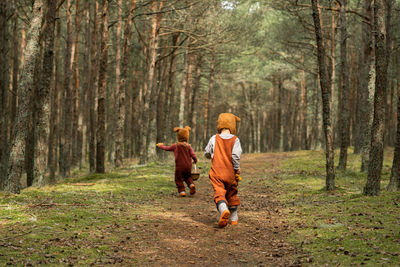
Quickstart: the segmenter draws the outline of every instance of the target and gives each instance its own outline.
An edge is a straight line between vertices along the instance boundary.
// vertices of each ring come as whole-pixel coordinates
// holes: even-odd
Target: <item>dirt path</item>
[[[239,211],[239,224],[235,226],[228,225],[225,229],[219,229],[216,224],[217,216],[216,208],[212,201],[212,189],[207,177],[203,174],[196,184],[198,191],[194,197],[178,198],[174,196],[166,196],[162,203],[155,207],[155,211],[143,216],[141,219],[150,223],[142,225],[140,232],[145,235],[135,243],[134,256],[141,258],[147,258],[146,262],[139,262],[140,265],[157,266],[294,266],[293,256],[296,250],[284,241],[290,231],[284,217],[281,213],[279,204],[275,199],[277,193],[262,183],[264,179],[274,179],[274,168],[285,155],[281,154],[263,154],[261,155],[245,155],[241,161],[243,179],[239,188],[239,196],[242,202]]]

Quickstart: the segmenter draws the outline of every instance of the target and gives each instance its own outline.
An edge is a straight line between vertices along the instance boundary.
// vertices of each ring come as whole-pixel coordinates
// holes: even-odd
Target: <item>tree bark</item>
[[[40,56],[40,48],[39,37],[41,28],[41,24],[43,16],[43,0],[36,0],[33,7],[33,16],[30,24],[29,35],[25,52],[25,62],[19,84],[20,91],[19,92],[19,104],[17,114],[17,120],[12,133],[9,165],[8,166],[8,173],[5,187],[5,191],[13,193],[19,193],[21,186],[20,181],[24,165],[25,149],[25,143],[30,115],[30,110],[29,108],[34,89],[34,75],[36,59]]]
[[[147,88],[144,93],[143,121],[142,135],[145,137],[142,143],[142,147],[140,155],[140,164],[148,163],[149,157],[148,150],[152,134],[154,122],[154,111],[156,84],[155,80],[156,72],[156,67],[158,44],[159,29],[159,25],[161,21],[161,12],[156,15],[153,15],[152,19],[149,55],[150,55],[150,61],[148,73],[147,84]],[[162,9],[163,3],[164,2],[160,2],[159,8],[157,8],[157,2],[152,2],[152,11],[156,13],[157,11]]]
[[[102,15],[102,20],[101,31],[102,35],[101,40],[101,56],[99,68],[98,93],[97,121],[96,142],[96,173],[105,173],[105,144],[106,140],[105,127],[105,97],[106,83],[108,60],[108,8],[109,0],[103,0]]]
[[[80,16],[80,0],[75,0],[75,40],[73,60],[73,76],[74,82],[72,95],[73,97],[72,106],[73,110],[72,127],[72,164],[75,166],[81,166],[82,148],[82,105],[82,101],[80,88],[79,65],[79,37],[81,29]]]
[[[121,78],[120,81],[120,85],[117,90],[118,102],[118,112],[117,110],[118,117],[115,149],[115,166],[118,167],[122,164],[122,159],[123,157],[122,152],[124,140],[124,134],[125,116],[128,110],[126,110],[126,105],[125,101],[126,95],[129,89],[127,81],[130,58],[130,44],[131,34],[132,22],[136,0],[132,0],[127,18],[124,27],[124,35],[122,53]],[[119,16],[122,21],[122,9],[121,8]],[[120,0],[120,1],[122,5],[122,0]]]
[[[346,12],[347,0],[340,0],[340,17],[341,39],[341,64],[340,72],[341,80],[341,93],[340,108],[341,112],[339,113],[340,145],[340,156],[338,168],[342,170],[346,170],[347,160],[347,154],[348,148],[350,141],[350,125],[349,102],[349,75],[348,77],[349,70],[347,62],[347,25]]]
[[[325,139],[326,145],[325,149],[326,155],[326,190],[334,190],[335,188],[334,154],[333,141],[331,121],[330,106],[330,96],[331,96],[329,80],[329,75],[327,70],[325,61],[326,57],[326,52],[323,43],[322,34],[321,19],[319,10],[318,5],[319,5],[318,0],[312,0],[313,20],[314,22],[318,54],[318,62],[320,78],[320,83],[322,96],[323,110],[323,124],[325,135]]]
[[[0,114],[0,163],[5,167],[8,156],[8,124],[9,118],[8,109],[8,92],[9,88],[8,77],[8,64],[9,60],[8,53],[9,49],[8,40],[9,36],[8,27],[8,9],[9,1],[1,1],[0,4],[0,60],[0,107],[1,105]],[[2,172],[0,168],[0,177],[3,177]],[[2,171],[5,172],[6,168]]]
[[[215,47],[213,47],[211,55],[210,66],[209,87],[207,100],[208,100],[206,120],[206,129],[204,139],[206,143],[208,138],[212,137],[211,136],[212,127],[213,123],[211,113],[214,107],[214,101],[213,96],[214,98],[215,77],[215,67],[216,55],[216,51]]]
[[[385,117],[385,91],[387,84],[387,66],[386,36],[385,13],[385,9],[384,0],[374,0],[374,12],[375,52],[375,60],[376,76],[375,85],[374,108],[374,118],[372,126],[370,158],[368,168],[368,177],[364,192],[365,195],[378,195],[380,192],[381,170],[382,170],[383,158],[384,121]]]
[[[50,105],[50,96],[51,80],[53,76],[54,42],[54,34],[56,18],[56,11],[57,5],[56,1],[51,0],[47,0],[46,21],[46,27],[44,33],[44,51],[42,72],[39,90],[36,95],[37,95],[38,99],[36,99],[38,115],[36,129],[37,127],[37,143],[35,151],[35,180],[38,186],[48,185],[49,181],[45,176],[46,170],[47,169],[46,160],[47,142],[49,134]]]
[[[96,115],[95,111],[96,107],[96,86],[98,82],[98,63],[99,59],[98,48],[98,40],[100,20],[101,14],[98,1],[95,1],[93,9],[93,14],[90,16],[93,17],[93,32],[91,37],[92,41],[91,50],[91,63],[90,80],[88,92],[89,114],[89,129],[88,133],[89,145],[89,164],[90,172],[94,172],[96,168]]]
[[[307,138],[307,108],[307,82],[305,72],[306,71],[302,70],[300,72],[300,80],[301,100],[301,110],[300,117],[301,137],[301,149],[305,150],[309,149],[309,146]],[[302,61],[304,64],[304,56],[302,56]]]
[[[72,120],[71,116],[72,112],[72,103],[71,80],[71,71],[72,73],[71,64],[72,42],[72,33],[71,8],[71,0],[66,0],[66,18],[67,28],[65,56],[64,67],[64,82],[63,86],[64,90],[63,95],[64,99],[63,108],[62,122],[63,128],[63,133],[61,134],[60,155],[60,174],[65,177],[70,175],[71,159],[71,149],[72,127]]]
[[[54,83],[52,87],[51,96],[51,102],[50,125],[48,151],[49,183],[50,184],[55,183],[55,176],[57,168],[57,142],[59,134],[60,124],[58,119],[60,111],[59,107],[60,99],[59,80],[60,82],[60,64],[58,60],[59,59],[60,51],[61,28],[61,24],[59,20],[56,23],[56,29],[55,50],[54,59],[55,57],[54,66]],[[57,11],[57,17],[59,17],[59,11]]]

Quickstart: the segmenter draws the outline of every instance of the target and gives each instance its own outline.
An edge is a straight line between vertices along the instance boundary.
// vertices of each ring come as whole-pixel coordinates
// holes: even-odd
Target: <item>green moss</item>
[[[336,171],[336,183],[337,189],[333,192],[327,192],[323,189],[325,185],[325,154],[321,151],[303,151],[290,153],[288,158],[280,165],[280,180],[285,192],[279,196],[286,206],[285,210],[289,217],[289,221],[292,226],[293,232],[290,237],[290,241],[297,246],[301,246],[306,254],[312,255],[313,260],[310,265],[320,266],[325,264],[343,266],[359,265],[376,266],[400,266],[400,228],[398,227],[400,218],[400,193],[388,193],[384,189],[389,179],[392,156],[392,150],[386,152],[382,177],[381,194],[377,197],[368,197],[361,194],[366,181],[367,174],[359,172],[360,164],[359,156],[349,152],[348,169],[345,171]]]

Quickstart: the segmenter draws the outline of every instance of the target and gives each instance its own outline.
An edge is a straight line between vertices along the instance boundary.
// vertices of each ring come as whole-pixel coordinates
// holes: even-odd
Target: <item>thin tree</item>
[[[101,34],[102,32],[101,43],[101,56],[99,69],[98,92],[97,122],[96,143],[96,173],[105,173],[105,144],[106,140],[105,129],[105,95],[106,83],[108,52],[108,8],[109,0],[103,0],[102,15]]]
[[[71,62],[72,44],[73,46],[72,33],[71,8],[71,0],[66,0],[66,21],[67,25],[66,42],[64,65],[64,79],[63,88],[64,90],[63,95],[64,101],[63,106],[62,121],[63,131],[61,135],[60,150],[60,172],[63,177],[70,176],[71,160],[71,149],[72,127],[72,102],[71,81],[72,69]]]
[[[392,167],[390,181],[387,190],[392,191],[396,191],[400,190],[400,86],[398,91],[397,114],[397,127],[395,144],[395,148]]]
[[[335,188],[334,154],[333,141],[331,121],[330,106],[331,97],[330,86],[330,80],[325,61],[326,57],[326,53],[323,40],[320,11],[318,5],[319,7],[319,0],[312,0],[312,14],[314,23],[317,46],[318,60],[319,74],[321,91],[322,95],[323,113],[323,125],[325,136],[326,148],[325,146],[326,160],[326,190],[334,190]]]
[[[374,0],[374,21],[375,43],[375,62],[376,76],[375,85],[374,108],[374,116],[371,137],[371,145],[368,170],[368,178],[364,190],[364,194],[369,195],[378,195],[380,191],[381,172],[382,168],[384,147],[383,146],[385,113],[385,91],[387,84],[387,70],[388,64],[386,41],[385,9],[385,0]]]
[[[340,0],[340,20],[341,42],[340,46],[341,54],[340,70],[341,84],[341,95],[339,119],[340,139],[340,156],[338,168],[342,170],[346,170],[347,160],[347,154],[348,148],[350,141],[350,125],[349,102],[349,78],[348,73],[349,73],[347,61],[347,25],[346,12],[347,0]]]

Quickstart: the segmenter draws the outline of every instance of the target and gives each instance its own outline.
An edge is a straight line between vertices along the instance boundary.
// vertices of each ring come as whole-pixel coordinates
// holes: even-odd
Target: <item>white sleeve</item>
[[[206,158],[211,159],[212,159],[214,155],[215,141],[216,136],[215,135],[211,137],[206,147],[205,148],[205,152],[204,154]]]
[[[240,168],[240,159],[242,152],[242,150],[239,138],[236,138],[233,149],[232,150],[232,163],[234,167],[235,170],[239,170]]]

